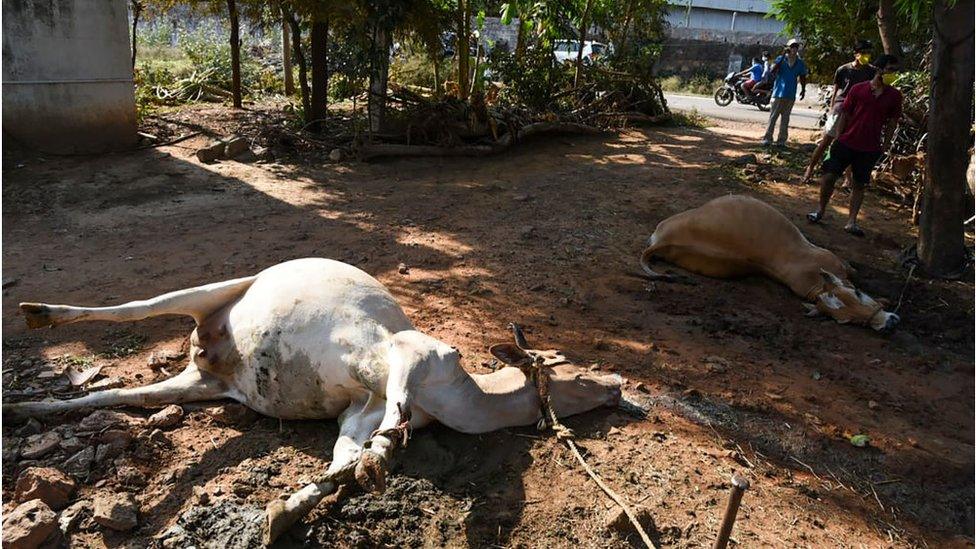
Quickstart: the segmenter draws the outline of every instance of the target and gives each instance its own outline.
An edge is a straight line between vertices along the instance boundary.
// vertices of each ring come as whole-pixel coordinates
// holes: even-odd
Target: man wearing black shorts
[[[886,123],[892,131],[895,122],[900,118],[902,107],[902,94],[889,84],[896,78],[897,60],[893,55],[881,55],[874,65],[876,72],[874,78],[851,87],[841,107],[843,115],[839,121],[838,138],[833,142],[823,163],[823,175],[821,181],[819,209],[807,215],[808,220],[814,223],[820,222],[833,193],[836,181],[850,165],[853,177],[853,187],[850,200],[848,221],[844,228],[847,232],[857,236],[865,235],[856,222],[863,199],[865,186],[869,184],[872,171],[882,152],[882,137]]]

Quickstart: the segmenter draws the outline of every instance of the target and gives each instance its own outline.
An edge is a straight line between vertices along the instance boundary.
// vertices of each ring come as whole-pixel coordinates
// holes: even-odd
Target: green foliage
[[[693,108],[691,111],[673,111],[670,124],[677,127],[682,127],[703,129],[708,127],[711,122],[709,118]]]
[[[428,54],[414,50],[409,50],[403,54],[396,57],[392,60],[390,68],[390,81],[402,85],[414,85],[433,89],[435,85],[434,63],[438,63],[441,83],[450,75],[451,65],[448,59],[439,58],[432,60]]]
[[[675,75],[661,79],[659,83],[663,91],[690,94],[694,95],[711,96],[715,90],[723,85],[722,79],[712,79],[705,75],[698,74],[688,79]]]
[[[853,59],[853,47],[858,39],[871,40],[875,45],[875,55],[882,53],[877,18],[878,2],[874,0],[773,0],[773,16],[786,23],[785,32],[791,35],[802,36],[804,43],[803,56],[811,70],[813,79],[817,81],[830,82],[837,67]],[[931,0],[896,0],[896,14],[899,36],[906,58],[901,65],[909,66],[919,62],[931,37]]]
[[[856,434],[849,437],[849,441],[853,446],[858,447],[866,447],[870,443],[870,439],[868,435],[862,434]]]
[[[547,49],[539,48],[530,48],[520,60],[514,55],[499,49],[492,52],[487,60],[488,66],[494,80],[502,81],[505,85],[499,96],[500,101],[542,111],[550,110],[554,94],[572,82],[572,72],[570,66],[554,63],[551,52]]]

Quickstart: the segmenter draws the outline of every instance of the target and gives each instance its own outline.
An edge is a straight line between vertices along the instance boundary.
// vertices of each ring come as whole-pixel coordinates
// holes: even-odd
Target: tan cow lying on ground
[[[673,280],[675,276],[656,273],[649,264],[653,258],[661,258],[694,273],[717,278],[727,278],[750,275],[765,275],[786,285],[797,295],[812,303],[806,303],[810,316],[823,313],[842,323],[866,324],[877,330],[892,328],[899,320],[898,315],[884,311],[882,305],[852,286],[848,277],[851,267],[831,252],[810,243],[793,223],[778,211],[762,201],[742,195],[731,195],[717,198],[700,207],[677,214],[659,223],[640,258],[640,263],[645,273],[653,280]]]
[[[157,406],[230,397],[265,415],[287,419],[339,418],[340,430],[325,480],[309,484],[285,501],[273,501],[268,510],[267,540],[271,540],[337,488],[336,476],[355,469],[355,479],[368,488],[383,489],[386,461],[406,437],[407,430],[437,421],[464,433],[482,433],[512,426],[533,425],[541,418],[540,401],[535,385],[517,368],[503,368],[486,375],[470,375],[461,368],[459,352],[447,344],[415,330],[397,302],[382,284],[358,268],[332,260],[311,258],[284,262],[252,276],[183,290],[118,306],[93,308],[31,303],[20,304],[29,326],[36,328],[87,320],[130,321],[168,314],[191,315],[197,324],[190,338],[189,364],[180,375],[149,386],[101,391],[74,400],[52,400],[4,405],[5,412],[23,416],[116,405]],[[622,379],[617,375],[602,376],[574,366],[558,354],[538,352],[552,367],[548,385],[551,404],[559,417],[619,403]],[[492,354],[507,364],[522,364],[530,354],[514,344],[493,345]]]

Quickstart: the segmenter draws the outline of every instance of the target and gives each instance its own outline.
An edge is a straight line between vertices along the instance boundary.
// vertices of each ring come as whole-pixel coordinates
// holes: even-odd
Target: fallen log
[[[464,156],[487,156],[505,151],[517,142],[533,135],[545,133],[601,133],[601,129],[583,124],[568,122],[537,122],[525,126],[518,130],[516,136],[511,133],[507,133],[493,143],[446,147],[419,145],[381,144],[365,144],[359,147],[356,152],[361,160],[369,160],[380,157],[441,157]]]

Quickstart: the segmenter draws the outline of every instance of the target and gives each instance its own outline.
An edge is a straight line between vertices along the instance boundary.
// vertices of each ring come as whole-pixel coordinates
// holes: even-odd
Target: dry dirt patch
[[[287,259],[321,255],[356,264],[388,285],[419,328],[460,348],[471,372],[489,367],[488,344],[509,338],[504,326],[514,320],[529,327],[532,342],[563,349],[574,360],[620,373],[657,399],[651,418],[643,422],[612,410],[571,419],[593,464],[616,490],[653,513],[655,538],[664,546],[708,546],[716,531],[733,470],[753,478],[733,537],[745,546],[936,546],[972,542],[973,284],[915,281],[906,295],[901,329],[889,336],[803,317],[802,306],[786,289],[764,279],[700,280],[695,286],[653,284],[631,277],[641,245],[659,220],[725,193],[742,192],[767,200],[796,222],[811,240],[854,262],[866,292],[897,301],[905,279],[894,260],[915,237],[904,208],[871,194],[864,207],[867,239],[853,239],[840,230],[843,196],[827,225],[811,228],[802,223],[817,189],[780,178],[743,185],[723,164],[749,151],[759,135],[751,128],[728,126],[705,130],[647,129],[612,135],[550,138],[495,158],[308,164],[280,155],[278,162],[199,164],[191,155],[204,138],[157,150],[92,158],[22,158],[4,165],[4,269],[3,326],[5,397],[64,390],[56,376],[67,360],[102,366],[101,374],[133,386],[174,374],[180,363],[148,367],[151,353],[178,355],[191,326],[185,319],[155,319],[124,327],[96,323],[28,333],[15,307],[19,300],[43,300],[100,305],[247,274]],[[473,437],[436,427],[417,434],[384,496],[356,496],[332,508],[321,508],[283,544],[502,546],[627,546],[634,541],[604,528],[610,506],[555,440],[527,428]],[[70,541],[78,545],[143,546],[172,527],[207,528],[214,516],[184,515],[204,502],[221,513],[257,508],[325,468],[336,433],[334,422],[223,422],[203,409],[188,408],[182,423],[155,440],[134,438],[120,454],[93,464],[74,498],[92,498],[101,490],[133,492],[141,508],[138,527],[117,533],[82,520]],[[4,510],[11,510],[14,481],[27,466],[61,465],[71,455],[60,447],[36,460],[16,459],[4,453]],[[5,452],[27,440],[31,428],[15,424],[3,426]],[[70,439],[81,417],[69,417],[41,425]],[[869,434],[870,448],[854,448],[847,436]],[[225,114],[215,120],[233,130],[236,120]]]

